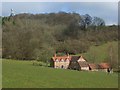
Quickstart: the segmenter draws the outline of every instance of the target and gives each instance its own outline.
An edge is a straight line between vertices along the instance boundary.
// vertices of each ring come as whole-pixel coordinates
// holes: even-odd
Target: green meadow
[[[108,42],[99,46],[91,46],[89,50],[85,53],[81,54],[89,61],[87,62],[97,63],[106,62],[110,62],[110,58],[111,60],[110,55],[111,54],[113,55],[111,56],[115,59],[112,60],[118,61],[118,42],[116,41],[112,41],[114,42]],[[112,49],[112,51],[109,50]]]
[[[118,74],[116,73],[108,74],[104,72],[102,72],[78,71],[71,70],[57,69],[52,68],[43,66],[32,66],[33,62],[29,61],[23,61],[11,60],[7,60],[3,59],[2,64],[2,84],[3,88],[117,88],[118,86]]]

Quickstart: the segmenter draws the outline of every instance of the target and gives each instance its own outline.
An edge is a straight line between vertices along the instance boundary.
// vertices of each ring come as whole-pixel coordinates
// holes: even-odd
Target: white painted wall
[[[89,70],[89,67],[81,67],[81,70]]]

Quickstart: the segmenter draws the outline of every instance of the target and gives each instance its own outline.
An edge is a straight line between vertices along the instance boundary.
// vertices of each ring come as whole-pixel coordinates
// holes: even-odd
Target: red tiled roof
[[[99,64],[99,67],[102,69],[106,69],[110,68],[110,64],[108,63],[103,63]]]
[[[80,56],[72,56],[68,55],[62,56],[56,56],[56,53],[52,58],[53,61],[58,60],[59,60],[59,61],[63,59],[64,60],[69,59],[67,60],[75,61],[79,60],[79,59],[84,57]]]
[[[71,56],[55,56],[57,57],[52,57],[52,58],[55,62],[56,59],[60,61],[60,60],[64,59],[62,60],[67,60],[65,59],[71,60]]]

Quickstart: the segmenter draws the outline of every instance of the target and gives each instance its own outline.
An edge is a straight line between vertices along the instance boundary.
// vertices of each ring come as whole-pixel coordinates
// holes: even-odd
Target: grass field
[[[3,88],[38,88],[109,88],[107,87],[113,88],[118,87],[118,75],[116,73],[110,74],[108,75],[107,73],[103,72],[89,72],[77,71],[71,70],[55,69],[48,67],[38,66],[34,66],[33,67],[32,62],[28,61],[23,61],[7,60],[3,60],[3,77],[2,75],[3,83]]]
[[[110,55],[109,57],[111,46],[112,48],[112,53],[110,53],[116,57],[117,60],[118,58],[117,59],[118,55],[118,42],[116,41],[113,42],[109,42],[99,46],[94,46],[90,47],[90,49],[86,52],[88,53],[83,53],[83,57],[84,55],[86,59],[87,58],[89,62],[101,63],[102,62],[110,60]]]

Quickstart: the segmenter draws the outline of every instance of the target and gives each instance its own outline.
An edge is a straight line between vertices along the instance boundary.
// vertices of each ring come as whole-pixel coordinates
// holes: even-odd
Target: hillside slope
[[[90,49],[86,52],[88,53],[83,53],[84,56],[89,62],[94,63],[109,62],[113,64],[114,66],[114,63],[117,67],[118,61],[118,42],[116,41],[112,41],[114,42],[109,42],[105,44],[98,46],[94,46],[90,47]]]

